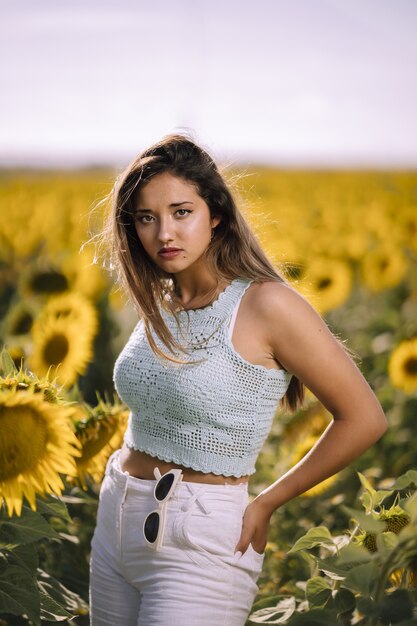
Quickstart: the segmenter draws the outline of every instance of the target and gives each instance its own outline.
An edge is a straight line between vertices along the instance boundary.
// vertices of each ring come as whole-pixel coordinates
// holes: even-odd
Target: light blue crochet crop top
[[[252,281],[245,278],[237,278],[231,282],[212,304],[204,308],[179,312],[180,330],[172,314],[160,309],[165,322],[175,338],[183,345],[188,325],[187,343],[189,355],[178,352],[178,356],[185,362],[205,358],[198,364],[175,364],[154,354],[147,340],[142,320],[137,324],[115,364],[114,381],[118,394],[131,410],[124,439],[127,446],[147,453],[162,460],[188,467],[201,472],[236,477],[253,474],[257,457],[269,433],[279,400],[285,395],[292,376],[284,370],[271,369],[248,362],[235,351],[230,338],[240,300]],[[169,353],[151,328],[152,337],[163,351]]]

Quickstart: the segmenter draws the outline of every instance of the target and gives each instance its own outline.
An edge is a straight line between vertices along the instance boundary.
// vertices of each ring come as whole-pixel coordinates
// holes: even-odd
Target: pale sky
[[[0,165],[26,164],[57,165],[126,164],[135,154],[166,134],[186,128],[216,156],[230,163],[245,162],[295,166],[312,165],[406,166],[417,167],[417,0],[105,0],[0,0],[1,33],[0,44]]]

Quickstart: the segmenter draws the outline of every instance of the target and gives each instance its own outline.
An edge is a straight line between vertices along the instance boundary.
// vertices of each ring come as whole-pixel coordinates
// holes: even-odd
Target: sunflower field
[[[417,623],[417,318],[417,172],[253,170],[228,172],[242,211],[273,262],[322,315],[331,330],[342,339],[380,401],[390,424],[387,433],[352,465],[273,512],[259,590],[248,624],[407,626]],[[108,456],[121,445],[129,411],[116,396],[112,380],[113,363],[136,322],[134,311],[96,255],[93,236],[100,232],[105,206],[101,201],[111,189],[115,172],[88,170],[80,172],[2,172],[0,195],[0,338],[3,347],[0,374],[0,626],[61,622],[88,625],[88,565],[100,486]],[[276,480],[310,450],[333,417],[308,390],[303,408],[290,415],[278,410],[249,485],[253,497]]]

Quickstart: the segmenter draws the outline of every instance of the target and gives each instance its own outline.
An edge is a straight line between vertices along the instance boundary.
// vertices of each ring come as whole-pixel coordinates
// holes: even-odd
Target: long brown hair
[[[207,266],[211,274],[220,280],[228,282],[236,278],[245,277],[256,282],[276,281],[288,283],[280,271],[272,265],[242,214],[238,209],[232,193],[214,161],[206,151],[187,136],[179,134],[170,134],[138,155],[117,178],[110,195],[111,207],[108,223],[101,240],[105,246],[111,245],[110,253],[113,267],[117,269],[119,281],[125,287],[144,323],[146,336],[152,349],[156,354],[176,363],[186,362],[169,356],[159,349],[150,331],[150,326],[168,350],[173,354],[175,349],[183,351],[183,347],[178,344],[167,327],[160,312],[161,307],[173,314],[178,321],[172,296],[175,289],[175,278],[156,265],[146,253],[136,232],[134,217],[136,200],[139,190],[157,174],[168,172],[194,185],[200,197],[204,199],[209,208],[211,218],[220,217],[220,222],[214,230],[214,235],[206,251]],[[304,385],[293,375],[287,393],[281,400],[281,407],[293,411],[303,404],[304,396]]]

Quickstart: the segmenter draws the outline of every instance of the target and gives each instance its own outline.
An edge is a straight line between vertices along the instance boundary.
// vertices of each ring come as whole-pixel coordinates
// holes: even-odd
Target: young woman
[[[170,135],[143,152],[116,181],[112,196],[111,241],[120,276],[135,305],[140,319],[114,366],[115,388],[131,410],[123,446],[110,457],[102,485],[91,555],[90,605],[92,626],[244,626],[258,588],[271,515],[280,506],[346,466],[380,438],[387,428],[381,405],[349,355],[309,303],[290,286],[268,260],[237,207],[226,184],[209,154],[184,135]],[[279,404],[291,411],[301,404],[305,384],[332,414],[334,419],[311,451],[298,464],[249,502],[247,485]]]

